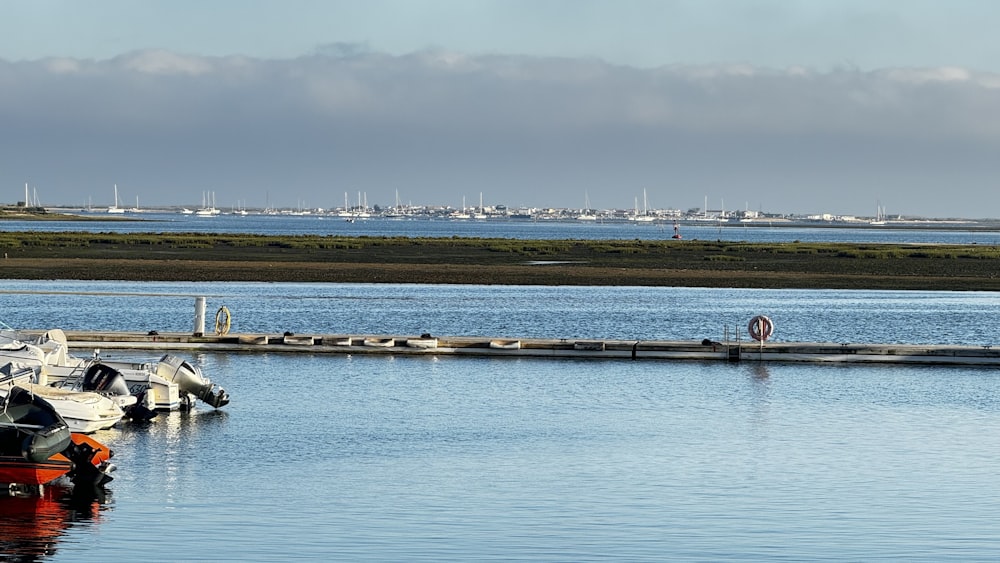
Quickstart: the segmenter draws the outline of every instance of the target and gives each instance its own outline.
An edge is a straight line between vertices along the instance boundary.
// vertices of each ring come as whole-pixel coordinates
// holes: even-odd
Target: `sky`
[[[1000,42],[991,28],[1000,18],[1000,3],[968,0],[490,0],[102,1],[0,0],[0,202],[23,201],[26,182],[42,205],[111,205],[116,187],[123,205],[199,205],[211,193],[218,207],[333,208],[363,198],[369,203],[463,206],[504,204],[510,207],[631,208],[676,208],[747,209],[779,213],[871,216],[881,206],[889,216],[1000,218]]]

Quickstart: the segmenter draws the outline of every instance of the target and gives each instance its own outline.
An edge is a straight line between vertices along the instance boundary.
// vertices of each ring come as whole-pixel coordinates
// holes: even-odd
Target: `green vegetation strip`
[[[760,243],[688,240],[538,240],[471,238],[347,237],[343,236],[174,233],[0,232],[0,249],[5,259],[0,277],[28,279],[153,279],[301,281],[361,281],[407,283],[506,283],[633,285],[687,285],[711,287],[814,287],[926,289],[1000,290],[1000,247],[985,245],[929,245],[816,243]]]

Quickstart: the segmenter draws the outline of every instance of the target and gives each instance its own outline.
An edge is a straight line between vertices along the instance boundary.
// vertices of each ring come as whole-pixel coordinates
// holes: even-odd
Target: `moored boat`
[[[36,371],[32,366],[19,362],[9,362],[0,367],[0,394],[10,393],[14,388],[26,389],[31,394],[44,398],[66,422],[72,432],[90,433],[111,427],[123,418],[124,412],[115,400],[94,392],[80,391],[50,387],[44,384],[45,375],[43,370]],[[135,397],[128,396],[127,398],[135,402]]]
[[[94,364],[88,369],[93,369],[93,365],[100,365],[119,373],[124,379],[129,392],[137,397],[141,405],[157,411],[172,411],[181,409],[181,392],[178,385],[156,374],[152,364],[145,362],[124,362],[99,360],[98,364]],[[55,377],[50,371],[49,380],[54,381]]]
[[[42,485],[68,475],[75,484],[102,485],[111,480],[110,473],[115,467],[108,462],[113,453],[102,444],[92,438],[73,433],[64,419],[47,400],[25,388],[15,386],[10,388],[0,400],[0,483],[30,485]]]
[[[77,391],[51,387],[46,385],[32,384],[25,388],[29,392],[48,401],[66,422],[72,432],[87,434],[110,428],[119,422],[125,415],[124,411],[113,399],[95,392]]]
[[[52,329],[34,338],[15,331],[0,331],[0,362],[19,361],[34,366],[39,373],[43,372],[48,380],[43,383],[80,389],[92,375],[96,365],[107,366],[101,369],[99,380],[111,378],[106,369],[112,369],[124,378],[126,387],[140,407],[158,410],[176,410],[193,406],[194,399],[199,399],[216,409],[229,403],[229,396],[224,389],[214,385],[204,376],[199,368],[184,360],[171,355],[165,355],[154,364],[147,362],[122,362],[101,360],[97,350],[91,359],[78,358],[69,354],[67,340],[62,330]],[[121,390],[94,389],[113,397]],[[141,410],[133,417],[130,409],[128,415],[132,418],[149,415]]]
[[[521,340],[499,339],[494,339],[489,342],[489,347],[493,349],[510,350],[519,350],[521,347]]]

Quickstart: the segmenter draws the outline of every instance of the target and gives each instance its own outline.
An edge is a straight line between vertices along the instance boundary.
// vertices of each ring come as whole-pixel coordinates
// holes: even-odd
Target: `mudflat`
[[[141,234],[0,232],[0,278],[147,281],[239,281],[570,285],[619,285],[754,288],[954,290],[1000,291],[1000,247],[985,245],[918,245],[814,243],[758,243],[686,240],[526,240],[518,239],[303,236],[279,236],[244,234]]]

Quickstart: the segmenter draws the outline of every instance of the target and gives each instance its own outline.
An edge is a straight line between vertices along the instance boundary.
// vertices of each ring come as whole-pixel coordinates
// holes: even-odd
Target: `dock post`
[[[200,337],[204,335],[205,327],[206,297],[196,297],[195,304],[195,310],[194,331],[193,336]]]

